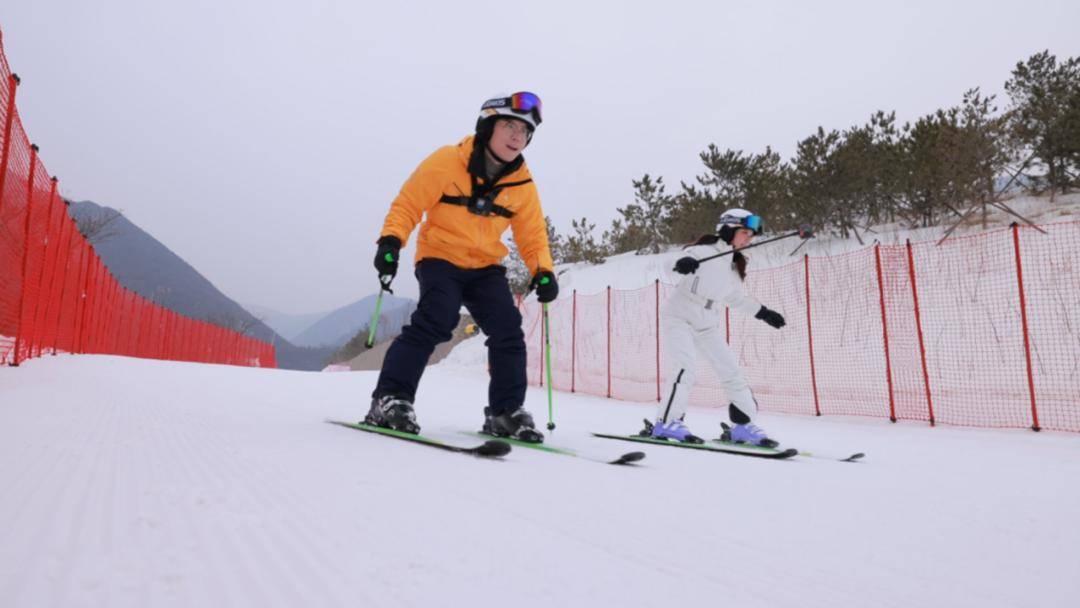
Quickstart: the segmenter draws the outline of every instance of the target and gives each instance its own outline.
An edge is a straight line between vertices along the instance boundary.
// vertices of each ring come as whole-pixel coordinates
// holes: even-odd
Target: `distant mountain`
[[[123,286],[178,313],[241,331],[252,337],[272,343],[276,349],[278,366],[286,369],[320,370],[335,348],[302,348],[294,345],[225,295],[189,264],[147,233],[129,221],[126,217],[119,215],[95,236],[89,236],[96,252]],[[71,203],[69,211],[82,228],[90,224],[101,224],[101,219],[118,212],[90,201]]]
[[[312,325],[333,312],[327,311],[315,313],[295,314],[282,312],[256,304],[250,304],[244,303],[243,307],[284,338],[297,345],[295,338]]]
[[[331,346],[336,349],[346,343],[360,331],[368,329],[374,312],[377,296],[371,295],[327,314],[293,339],[294,343],[301,346]],[[377,331],[377,337],[397,335],[417,305],[414,300],[396,297],[389,294],[384,294]]]

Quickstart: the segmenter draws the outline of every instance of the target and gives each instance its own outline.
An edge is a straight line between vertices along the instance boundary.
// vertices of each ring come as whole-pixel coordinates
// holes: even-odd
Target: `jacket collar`
[[[473,174],[471,163],[478,163],[477,169],[483,173],[483,160],[482,156],[478,157],[474,159],[475,136],[469,135],[462,139],[457,145],[458,156],[466,170]],[[524,156],[520,154],[517,159],[511,163],[509,171],[504,171],[499,181],[518,181],[527,179],[531,179],[531,175],[525,163]]]

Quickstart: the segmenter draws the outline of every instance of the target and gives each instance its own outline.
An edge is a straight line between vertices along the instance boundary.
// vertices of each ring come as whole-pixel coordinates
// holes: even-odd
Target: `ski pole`
[[[556,426],[553,420],[553,381],[551,369],[551,355],[550,332],[548,307],[548,303],[542,303],[542,309],[545,349],[546,372],[547,376],[548,418],[547,429],[552,432]]]
[[[393,293],[389,286],[393,278],[393,275],[382,275],[379,277],[380,283],[380,287],[372,319],[369,325],[369,335],[365,344],[366,348],[372,348],[374,344],[378,320],[380,315],[383,291]]]
[[[798,236],[803,239],[808,239],[814,236],[812,228],[809,224],[804,224],[796,231],[751,244],[738,250],[741,251],[795,236]],[[737,250],[732,250],[705,257],[698,260],[701,263],[721,257],[733,254]]]

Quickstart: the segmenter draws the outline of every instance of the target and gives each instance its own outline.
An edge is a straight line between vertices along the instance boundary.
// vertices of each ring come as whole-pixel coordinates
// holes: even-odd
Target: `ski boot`
[[[493,414],[490,407],[484,408],[485,420],[481,432],[496,437],[506,437],[530,443],[541,443],[545,440],[543,434],[537,431],[532,417],[521,405],[514,409],[497,415]]]
[[[644,420],[645,428],[639,434],[639,436],[665,440],[673,439],[685,443],[700,444],[704,442],[703,439],[692,434],[681,419],[677,419],[665,424],[659,418],[654,424],[646,419]]]
[[[373,398],[371,408],[364,420],[365,424],[399,431],[412,434],[419,434],[420,428],[416,421],[415,414],[410,400],[392,395],[384,395],[377,398]]]
[[[749,444],[769,448],[776,448],[780,443],[770,438],[766,435],[764,430],[752,423],[741,424],[737,424],[730,426],[725,423],[721,423],[722,430],[721,441],[739,444]]]

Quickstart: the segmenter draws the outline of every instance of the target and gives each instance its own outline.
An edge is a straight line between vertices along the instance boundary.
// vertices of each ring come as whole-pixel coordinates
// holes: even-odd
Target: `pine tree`
[[[667,240],[665,224],[670,205],[670,198],[664,191],[663,177],[654,181],[646,173],[641,180],[632,181],[635,192],[635,203],[616,210],[622,218],[613,221],[611,229],[603,234],[602,241],[612,254],[633,251],[638,254],[658,254]]]
[[[572,219],[572,227],[573,233],[567,237],[564,249],[564,263],[586,262],[592,264],[602,263],[607,253],[603,245],[596,242],[593,236],[595,224],[590,223],[583,217],[580,221]]]
[[[1018,63],[1005,87],[1011,101],[1008,120],[1011,132],[1020,146],[1026,149],[1045,172],[1042,176],[1027,171],[1028,177],[1046,184],[1051,192],[1066,192],[1070,187],[1080,184],[1080,58],[1071,58],[1059,64],[1056,57],[1046,50],[1029,58],[1027,62]]]

